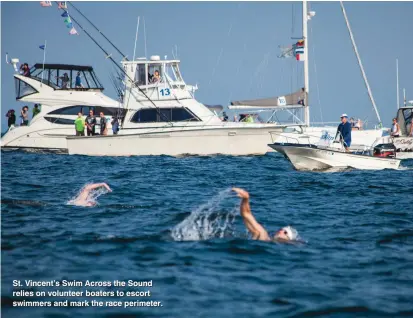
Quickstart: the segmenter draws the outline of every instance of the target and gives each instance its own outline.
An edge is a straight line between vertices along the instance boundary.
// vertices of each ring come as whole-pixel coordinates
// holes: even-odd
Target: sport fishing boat
[[[387,136],[378,138],[374,143],[373,146],[391,143],[395,145],[397,158],[402,159],[413,159],[413,137],[410,132],[412,131],[413,119],[413,100],[410,106],[404,106],[399,108],[396,115],[397,121],[400,127],[401,135],[398,137]]]
[[[103,135],[87,137],[67,137],[67,146],[69,154],[75,154],[105,156],[156,155],[211,155],[215,154],[236,155],[259,155],[264,154],[270,150],[267,145],[271,139],[270,132],[281,131],[286,126],[278,123],[237,122],[223,121],[217,114],[214,108],[210,109],[195,99],[192,86],[186,84],[182,77],[179,66],[180,60],[163,60],[158,56],[153,56],[149,59],[139,59],[132,61],[122,61],[122,68],[125,72],[123,80],[125,87],[122,107],[124,114],[122,121],[122,128],[117,135]],[[282,110],[294,108],[304,108],[297,100],[294,105],[275,105],[272,107]]]
[[[296,170],[305,171],[319,171],[334,168],[349,168],[368,170],[395,169],[399,167],[401,160],[395,157],[395,149],[393,145],[379,145],[374,148],[373,153],[370,152],[356,153],[347,152],[341,143],[334,142],[328,146],[311,144],[285,143],[275,143],[268,145],[275,150],[284,154],[286,158],[290,161]]]
[[[1,139],[2,150],[13,150],[18,149],[34,151],[68,152],[68,142],[71,146],[71,153],[95,155],[147,155],[214,154],[218,153],[232,155],[264,154],[272,150],[266,146],[271,140],[269,131],[281,131],[284,126],[276,123],[260,122],[230,122],[221,120],[216,109],[208,107],[198,102],[194,97],[194,93],[197,88],[187,84],[183,81],[179,68],[180,60],[162,60],[157,56],[152,56],[150,60],[140,59],[134,62],[123,61],[123,67],[128,77],[136,79],[127,82],[127,76],[118,86],[122,101],[117,101],[103,94],[104,89],[91,66],[56,64],[35,64],[30,70],[30,76],[14,74],[17,101],[41,104],[41,112],[34,117],[27,126],[12,126]],[[92,109],[97,117],[102,111],[110,123],[110,117],[117,117],[121,123],[120,134],[105,136],[85,137],[79,140],[75,138],[66,138],[74,135],[74,121],[80,111],[85,117]],[[157,83],[148,75],[157,71],[162,75]],[[81,86],[76,86],[75,79],[79,72],[82,80]],[[96,129],[99,131],[99,116]],[[19,61],[13,58],[15,65]],[[301,105],[291,106],[301,108]],[[284,107],[277,107],[280,111]],[[67,75],[67,80],[62,79]]]
[[[13,150],[17,149],[41,151],[62,152],[67,152],[66,136],[74,135],[74,122],[79,111],[87,115],[91,109],[96,113],[104,112],[105,115],[114,116],[122,116],[122,111],[119,107],[119,103],[103,94],[104,89],[91,66],[70,65],[62,64],[38,64],[34,65],[30,70],[30,76],[14,74],[16,94],[16,100],[26,103],[34,103],[41,104],[41,111],[30,122],[28,126],[12,126],[1,139],[1,150]],[[82,79],[81,86],[75,87],[74,80],[79,72]],[[13,59],[16,71],[18,59]],[[67,80],[63,83],[63,74],[67,74]]]

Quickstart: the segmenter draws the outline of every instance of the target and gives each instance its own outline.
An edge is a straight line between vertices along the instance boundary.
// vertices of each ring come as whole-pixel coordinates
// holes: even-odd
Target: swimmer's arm
[[[88,186],[87,186],[85,190],[89,190],[88,191],[98,188],[102,187],[106,188],[109,192],[113,192],[112,191],[109,186],[105,183],[98,183],[96,184],[92,184]]]
[[[240,213],[248,230],[252,235],[253,239],[264,240],[270,240],[269,236],[266,230],[256,220],[251,211],[249,201],[249,196],[248,192],[242,189],[238,188],[231,189],[236,192],[241,199],[242,199],[240,207]]]

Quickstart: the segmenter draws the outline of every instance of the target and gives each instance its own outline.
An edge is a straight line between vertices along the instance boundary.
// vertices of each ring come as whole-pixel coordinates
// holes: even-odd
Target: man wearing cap
[[[346,114],[342,114],[341,117],[341,122],[338,127],[336,137],[339,135],[340,141],[343,141],[344,146],[347,152],[348,151],[351,144],[351,132],[352,128],[350,122],[348,122],[348,115]]]

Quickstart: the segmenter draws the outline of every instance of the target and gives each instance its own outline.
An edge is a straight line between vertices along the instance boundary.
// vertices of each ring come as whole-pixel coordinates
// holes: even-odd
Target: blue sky
[[[172,56],[172,48],[177,45],[184,80],[190,84],[198,84],[197,99],[206,104],[220,104],[227,105],[229,100],[260,98],[286,94],[302,86],[302,64],[292,59],[278,59],[279,45],[293,44],[291,37],[301,36],[301,2],[92,2],[76,2],[77,7],[110,39],[127,55],[132,58],[137,16],[145,17],[148,55]],[[117,98],[109,79],[113,67],[96,45],[78,28],[79,36],[70,36],[55,3],[49,8],[43,8],[36,2],[2,2],[1,7],[1,24],[2,84],[1,88],[2,132],[6,124],[5,114],[9,108],[19,109],[25,104],[16,102],[12,67],[4,62],[5,53],[31,65],[42,61],[43,52],[37,47],[47,40],[48,45],[46,63],[56,63],[92,65],[110,97]],[[311,117],[312,121],[320,121],[322,116],[324,121],[336,121],[342,112],[375,122],[375,116],[355,56],[340,7],[339,2],[311,2],[309,7],[317,13],[309,25],[310,47],[310,93]],[[345,2],[347,11],[359,51],[383,122],[389,126],[396,110],[396,80],[395,59],[399,59],[400,88],[406,88],[408,99],[413,99],[413,43],[412,39],[413,23],[413,2]],[[69,12],[120,62],[120,55],[69,6]],[[144,56],[143,28],[141,24],[136,56]]]

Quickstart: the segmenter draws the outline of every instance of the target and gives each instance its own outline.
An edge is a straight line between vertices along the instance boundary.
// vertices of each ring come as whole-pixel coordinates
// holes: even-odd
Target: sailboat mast
[[[362,74],[368,93],[369,96],[376,114],[380,126],[382,122],[371,90],[364,70],[358,50],[355,41],[347,16],[346,11],[345,9],[342,1],[340,1],[340,3],[345,20],[348,30],[353,46],[358,62],[359,66],[361,70]]]
[[[305,95],[304,99],[305,103],[304,112],[304,120],[306,125],[308,126],[310,125],[309,100],[309,62],[308,55],[309,57],[308,42],[308,31],[307,24],[308,22],[307,1],[303,0],[303,29],[304,51],[304,85]]]

